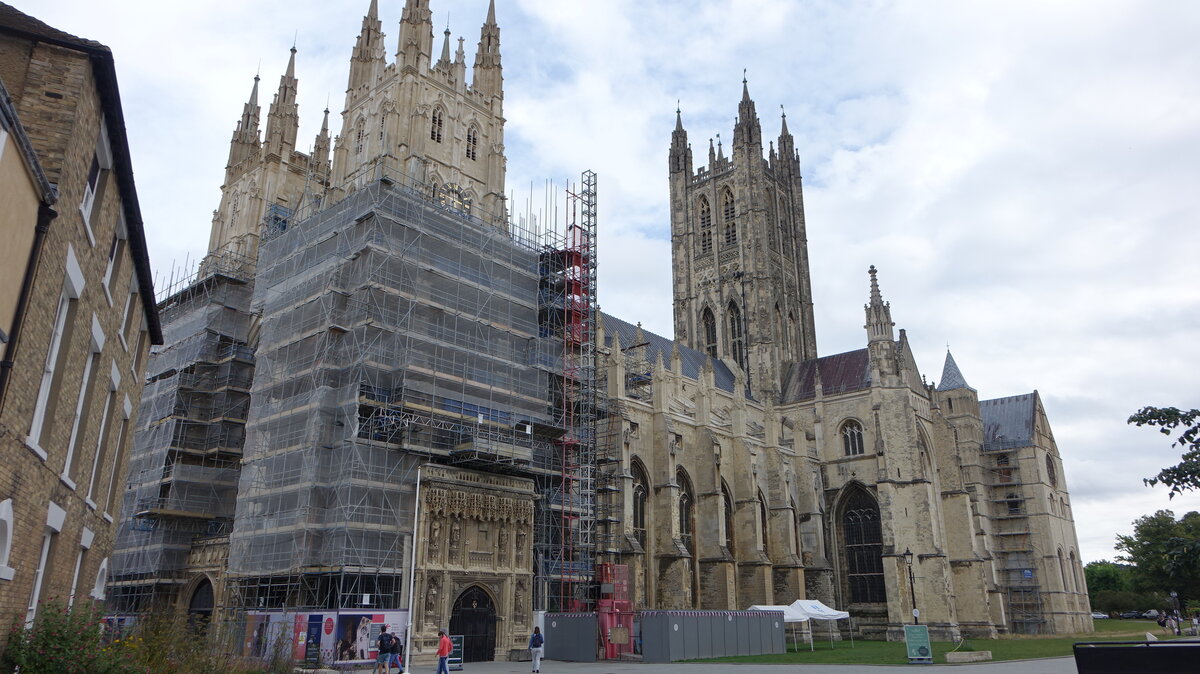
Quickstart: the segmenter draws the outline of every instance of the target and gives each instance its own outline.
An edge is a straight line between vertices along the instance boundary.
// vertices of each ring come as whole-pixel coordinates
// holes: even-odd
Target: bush
[[[33,626],[26,629],[24,615],[16,617],[0,662],[5,670],[12,671],[18,668],[22,674],[129,674],[149,671],[140,664],[132,650],[105,643],[102,616],[96,608],[89,604],[68,608],[59,602],[47,602],[40,606]]]

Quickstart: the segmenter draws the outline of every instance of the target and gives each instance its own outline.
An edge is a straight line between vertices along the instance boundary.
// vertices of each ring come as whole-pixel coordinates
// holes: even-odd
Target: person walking
[[[533,667],[532,672],[540,672],[540,663],[544,654],[544,638],[540,631],[540,627],[534,626],[529,642],[529,649],[531,653]]]
[[[453,648],[452,642],[443,629],[439,629],[439,644],[437,652],[438,660],[438,666],[435,674],[449,674],[448,664],[448,660]]]
[[[371,674],[375,674],[382,670],[383,674],[390,674],[393,657],[397,651],[399,639],[393,634],[388,631],[390,625],[384,624],[380,633],[377,639],[377,660]]]

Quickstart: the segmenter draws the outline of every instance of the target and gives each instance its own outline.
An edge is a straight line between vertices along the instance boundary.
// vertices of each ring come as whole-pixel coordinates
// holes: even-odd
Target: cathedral
[[[897,639],[915,615],[939,639],[1091,631],[1089,605],[1061,459],[1038,392],[982,400],[948,352],[936,385],[920,372],[904,329],[897,331],[875,266],[866,271],[863,348],[833,355],[818,355],[800,163],[785,117],[767,146],[748,84],[743,82],[730,153],[710,145],[706,165],[697,166],[678,111],[667,154],[672,252],[674,336],[660,336],[597,308],[595,174],[584,173],[571,220],[540,235],[510,218],[505,198],[504,98],[499,23],[490,1],[469,75],[463,42],[446,31],[437,50],[428,0],[405,0],[395,58],[387,59],[377,0],[371,1],[351,55],[340,133],[331,138],[328,112],[310,153],[299,151],[296,48],[260,126],[258,77],[235,128],[208,251],[198,273],[160,303],[165,343],[149,360],[109,588],[112,612],[133,615],[164,605],[236,627],[259,652],[267,625],[293,624],[296,659],[351,663],[358,631],[387,622],[409,639],[418,658],[433,651],[439,626],[464,635],[466,660],[502,659],[521,649],[541,611],[737,610],[809,597],[850,612],[859,637]]]

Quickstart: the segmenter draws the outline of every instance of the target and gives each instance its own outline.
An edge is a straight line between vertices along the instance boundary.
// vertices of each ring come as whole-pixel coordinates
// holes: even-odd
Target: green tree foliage
[[[1151,515],[1143,516],[1133,522],[1134,531],[1132,536],[1118,535],[1116,549],[1124,553],[1116,559],[1133,565],[1131,576],[1132,589],[1136,591],[1166,593],[1177,590],[1181,602],[1190,599],[1200,598],[1200,512],[1190,511],[1177,521],[1172,510],[1161,510]]]
[[[1157,427],[1163,435],[1172,436],[1178,433],[1171,446],[1184,449],[1180,464],[1162,470],[1155,477],[1144,479],[1145,483],[1151,486],[1161,483],[1170,487],[1169,497],[1190,490],[1200,489],[1200,410],[1196,409],[1185,411],[1172,407],[1159,408],[1153,407],[1144,407],[1129,418],[1127,422],[1140,427],[1146,425]]]
[[[40,606],[34,625],[25,628],[23,614],[16,617],[0,662],[0,667],[5,671],[19,670],[22,674],[120,674],[147,671],[137,662],[136,654],[124,649],[115,648],[104,639],[101,615],[97,609],[89,605],[80,606],[70,609],[57,602],[48,602]]]

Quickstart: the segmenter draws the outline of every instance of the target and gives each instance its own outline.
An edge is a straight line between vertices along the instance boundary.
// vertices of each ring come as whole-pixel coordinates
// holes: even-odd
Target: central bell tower
[[[777,397],[789,364],[817,357],[799,161],[784,113],[778,140],[764,157],[761,128],[745,79],[734,132],[731,157],[726,157],[722,145],[709,140],[708,164],[694,170],[692,151],[679,109],[669,155],[672,238],[674,326],[677,341],[734,365],[743,372],[751,392],[766,397]]]

